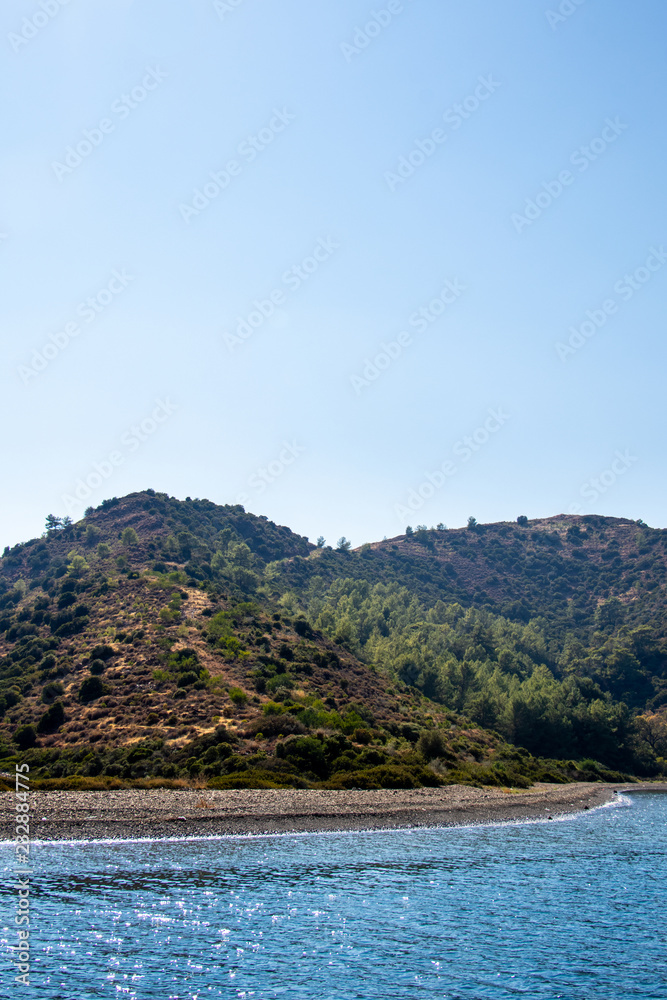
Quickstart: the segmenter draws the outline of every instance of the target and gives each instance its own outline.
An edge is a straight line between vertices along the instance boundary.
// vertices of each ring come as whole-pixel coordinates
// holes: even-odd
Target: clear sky
[[[81,517],[86,506],[144,488],[235,504],[332,544],[343,534],[355,545],[403,532],[406,524],[461,526],[470,514],[484,521],[591,511],[667,526],[664,410],[667,241],[665,122],[667,7],[659,0],[366,0],[4,0],[0,14],[5,114],[0,144],[0,252],[2,259],[3,546],[41,534],[46,513]]]

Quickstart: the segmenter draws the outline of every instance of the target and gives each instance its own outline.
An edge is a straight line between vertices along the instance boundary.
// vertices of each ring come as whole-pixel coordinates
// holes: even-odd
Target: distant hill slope
[[[313,574],[331,580],[343,574],[372,582],[395,582],[412,590],[423,602],[456,601],[465,606],[483,607],[512,620],[524,622],[539,617],[544,619],[543,627],[557,639],[566,631],[583,636],[599,621],[598,608],[614,597],[624,606],[615,612],[619,622],[665,627],[667,623],[667,530],[652,529],[641,523],[612,517],[561,515],[520,524],[504,522],[477,526],[473,529],[417,529],[411,534],[362,546],[346,564],[341,553],[317,549],[304,559],[293,558],[283,568],[284,582],[300,589]]]
[[[663,713],[667,700],[667,650],[664,642],[666,533],[623,519],[563,516],[519,524],[495,524],[451,531],[418,529],[410,534],[348,552],[319,546],[263,517],[201,499],[180,501],[150,490],[106,502],[72,526],[54,521],[43,537],[6,550],[0,563],[0,726],[7,769],[18,745],[41,776],[204,778],[227,785],[328,783],[366,787],[403,786],[452,780],[521,783],[540,775],[550,781],[599,773],[601,767],[646,774],[660,773],[667,748]]]

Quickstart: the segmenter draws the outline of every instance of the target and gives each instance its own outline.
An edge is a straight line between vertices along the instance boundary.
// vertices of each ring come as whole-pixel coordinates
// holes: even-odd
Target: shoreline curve
[[[104,791],[31,791],[31,841],[155,840],[196,837],[374,830],[482,825],[492,823],[555,818],[611,803],[616,793],[667,792],[667,782],[640,782],[628,784],[578,783],[564,785],[536,784],[526,790],[487,788],[454,785],[437,788],[365,790],[274,789],[128,789]],[[14,793],[4,792],[0,794],[0,841],[11,842],[14,834]]]

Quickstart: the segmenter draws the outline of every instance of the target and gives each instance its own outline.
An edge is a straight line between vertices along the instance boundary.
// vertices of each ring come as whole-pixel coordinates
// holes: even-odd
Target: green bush
[[[101,535],[100,529],[93,525],[89,524],[86,529],[85,538],[85,543],[88,545],[93,545],[97,542]]]
[[[116,651],[109,644],[100,644],[92,648],[89,655],[91,660],[101,659],[102,660],[106,660],[114,656]]]
[[[303,737],[291,736],[283,742],[278,743],[276,747],[276,756],[289,761],[296,768],[299,773],[311,774],[316,777],[324,778],[329,774],[328,762],[325,755],[325,749],[321,740],[316,737],[308,736]]]
[[[10,708],[17,704],[21,701],[22,696],[19,690],[15,687],[8,688],[5,688],[2,693],[6,708]]]
[[[51,732],[60,727],[65,721],[65,715],[63,703],[57,700],[41,717],[38,723],[37,729],[39,733],[47,732]]]
[[[266,680],[266,691],[270,693],[277,691],[281,687],[291,690],[295,687],[295,680],[285,673],[280,673]]]
[[[82,556],[73,549],[68,555],[69,562],[67,568],[67,570],[71,577],[76,578],[80,577],[85,572],[89,569],[89,565],[84,557]]]
[[[502,763],[492,765],[492,770],[504,785],[511,787],[522,788],[526,788],[530,787],[532,783],[530,779],[517,771],[517,770]]]
[[[305,726],[293,715],[288,713],[278,715],[272,714],[261,717],[252,721],[249,726],[249,734],[254,735],[258,732],[262,732],[265,738],[269,738],[279,736],[286,736],[294,734],[301,735],[305,735],[307,731]]]
[[[36,745],[37,737],[35,727],[31,725],[24,725],[16,730],[13,737],[14,742],[16,743],[20,750],[26,750]]]
[[[89,619],[86,615],[80,617],[76,617],[63,623],[55,629],[55,635],[59,637],[64,638],[83,632],[88,627]]]
[[[301,788],[308,787],[306,782],[302,779],[295,775],[253,768],[240,773],[208,778],[207,787],[212,789],[275,788]]]
[[[242,775],[235,774],[215,777],[210,778],[207,782],[207,787],[214,789],[232,789],[236,788],[241,789],[261,789],[280,788],[280,784],[273,780],[273,776],[269,777],[262,774],[258,774],[251,772],[246,772]]]
[[[97,676],[101,675],[104,671],[106,665],[104,661],[100,659],[96,659],[91,662],[90,668],[90,673]]]
[[[183,648],[171,654],[168,661],[168,667],[172,670],[182,673],[189,671],[195,672],[198,678],[201,672],[201,666],[196,651],[190,648]]]
[[[421,733],[416,745],[416,749],[424,756],[427,761],[446,758],[453,759],[454,756],[449,749],[447,742],[442,731],[436,729],[434,730],[426,730]]]
[[[339,772],[323,785],[327,788],[368,789],[395,788],[417,788],[425,785],[436,786],[442,783],[433,773],[423,769],[410,769],[398,765],[389,764],[362,770],[347,772]]]
[[[368,747],[361,752],[357,758],[358,762],[357,766],[365,769],[389,763],[388,756],[384,751],[372,747]]]
[[[102,681],[99,676],[88,676],[82,683],[79,689],[78,697],[80,702],[85,703],[95,700],[109,691]]]
[[[177,687],[182,688],[192,685],[199,679],[199,675],[193,671],[187,671],[179,675],[177,683]]]
[[[63,685],[58,681],[54,681],[45,685],[42,691],[41,701],[48,704],[54,701],[56,698],[64,693]]]
[[[373,739],[373,732],[369,729],[363,727],[354,729],[353,738],[356,743],[367,745],[371,743]]]

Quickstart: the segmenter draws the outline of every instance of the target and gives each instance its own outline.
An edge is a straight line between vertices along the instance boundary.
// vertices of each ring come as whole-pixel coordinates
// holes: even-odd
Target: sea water
[[[14,984],[13,949],[16,939],[13,849],[2,844],[0,858],[4,870],[2,936],[4,997],[152,1000],[226,998],[337,1000],[413,998],[565,998],[569,1000],[667,999],[667,794],[617,795],[616,804],[558,820],[469,827],[157,841],[45,843],[33,847],[31,887],[31,986]]]

